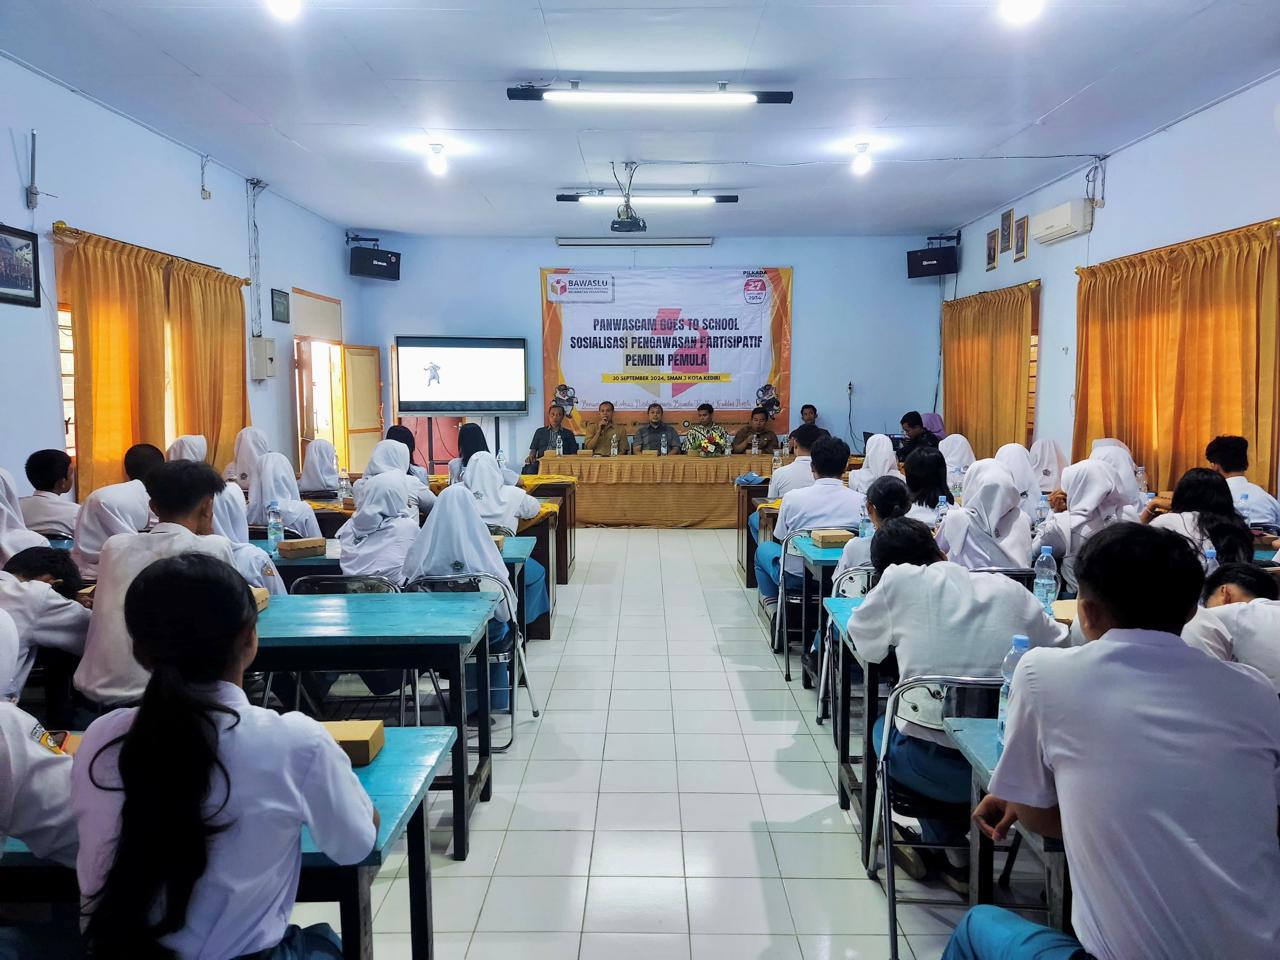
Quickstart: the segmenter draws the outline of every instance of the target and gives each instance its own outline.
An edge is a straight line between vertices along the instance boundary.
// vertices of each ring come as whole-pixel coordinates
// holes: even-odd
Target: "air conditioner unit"
[[[1029,225],[1032,239],[1041,244],[1048,244],[1071,237],[1089,233],[1093,227],[1094,207],[1088,199],[1076,199],[1044,212],[1032,216]]]

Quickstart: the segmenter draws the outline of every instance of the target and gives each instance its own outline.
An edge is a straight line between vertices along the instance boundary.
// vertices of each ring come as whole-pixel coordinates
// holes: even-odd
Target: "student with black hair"
[[[1186,472],[1175,487],[1169,513],[1157,515],[1152,504],[1148,504],[1141,516],[1143,522],[1181,534],[1191,542],[1203,558],[1208,548],[1216,549],[1218,563],[1250,563],[1253,555],[1253,536],[1247,524],[1235,509],[1227,483],[1221,475],[1206,468],[1192,468]]]
[[[146,443],[141,443],[131,446],[126,452],[123,459],[124,471],[129,480],[144,481],[149,473],[155,468],[166,461],[164,452],[154,445]]]
[[[1267,677],[1280,694],[1280,582],[1268,571],[1248,563],[1223,564],[1208,575],[1202,593],[1203,605],[1181,633],[1185,642],[1221,660],[1244,663],[1255,668]]]
[[[89,725],[72,767],[71,801],[81,842],[76,867],[85,913],[84,937],[92,956],[106,958],[254,958],[258,960],[301,960],[342,956],[340,942],[325,924],[303,930],[287,924],[295,899],[301,862],[301,831],[305,825],[318,848],[338,864],[355,864],[368,855],[376,840],[377,815],[343,752],[322,725],[299,713],[279,714],[250,704],[242,688],[243,674],[257,652],[256,605],[245,579],[221,559],[201,553],[186,553],[150,562],[128,585],[122,613],[137,661],[148,677],[138,706],[110,712]]]
[[[458,446],[459,456],[450,460],[448,464],[449,484],[462,482],[465,467],[476,452],[489,452],[489,447],[482,428],[478,423],[467,423],[460,426],[458,433]],[[509,486],[517,486],[519,482],[519,474],[503,466],[502,473],[504,483]]]
[[[429,473],[425,466],[414,463],[416,452],[416,439],[414,433],[407,427],[401,424],[396,424],[388,428],[385,439],[399,441],[408,447],[410,455],[409,473],[419,480],[423,484],[429,486]]]
[[[1280,502],[1260,486],[1248,480],[1246,473],[1249,467],[1249,441],[1243,436],[1221,435],[1210,441],[1205,450],[1205,457],[1211,468],[1225,478],[1238,511],[1248,524],[1266,524],[1280,528]]]
[[[234,566],[234,554],[229,540],[213,533],[214,502],[226,483],[214,468],[203,462],[178,460],[162,463],[147,474],[146,486],[151,506],[161,521],[148,534],[124,533],[111,537],[102,548],[92,614],[82,659],[73,679],[76,687],[91,703],[106,707],[136,703],[142,696],[150,674],[134,656],[124,617],[125,597],[130,585],[143,569],[158,559],[186,553],[206,553]]]
[[[996,677],[1014,635],[1027,635],[1034,647],[1064,644],[1068,631],[1048,617],[1032,593],[1012,579],[999,574],[973,572],[944,558],[929,527],[916,519],[896,518],[883,521],[871,543],[871,562],[880,580],[848,620],[848,636],[865,660],[879,663],[895,651],[902,680],[926,674]],[[971,776],[969,765],[943,730],[943,700],[934,689],[918,688],[904,695],[895,729],[889,732],[893,778],[907,788],[939,801],[963,804],[969,799]],[[898,864],[915,879],[924,879],[932,865],[951,889],[964,894],[968,889],[968,850],[925,855],[903,847]],[[962,843],[968,834],[968,817],[920,820],[922,838],[927,843]],[[873,743],[881,743],[883,720],[876,724]]]
[[[887,520],[908,516],[912,507],[907,486],[901,478],[896,476],[882,476],[872,482],[866,494],[868,518],[877,532]],[[874,537],[869,539],[858,537],[849,540],[845,545],[835,571],[835,576],[851,567],[862,566],[870,562],[870,551]]]
[[[825,436],[830,436],[826,432],[812,424],[806,424],[796,429],[791,435],[794,445],[795,458],[792,462],[778,468],[770,477],[767,496],[770,500],[779,499],[792,490],[810,486],[815,482],[813,473],[811,452],[814,444]]]
[[[31,454],[25,465],[26,476],[34,491],[33,495],[21,498],[20,503],[23,520],[28,528],[48,536],[71,538],[74,534],[76,519],[80,508],[75,502],[62,496],[72,490],[74,483],[74,469],[71,457],[64,450],[44,449]]]
[[[16,554],[8,560],[0,574],[0,608],[14,620],[18,636],[13,677],[0,677],[0,698],[17,702],[33,666],[39,647],[50,647],[79,658],[83,651],[90,619],[89,602],[76,600],[83,581],[68,551],[47,547],[31,547]]]
[[[901,416],[900,427],[907,440],[899,447],[897,453],[899,460],[904,460],[916,450],[926,447],[938,447],[938,438],[925,427],[920,412],[912,410]]]
[[[981,830],[996,842],[1004,841],[1010,826],[1063,839],[1071,877],[1073,938],[989,905],[970,910],[952,935],[943,960],[1024,957],[1065,960],[1087,954],[1102,960],[1211,957],[1273,958],[1280,938],[1280,848],[1276,837],[1278,784],[1280,780],[1280,702],[1272,685],[1252,667],[1218,661],[1189,646],[1178,636],[1196,610],[1204,580],[1200,558],[1184,536],[1149,526],[1121,521],[1095,533],[1077,555],[1078,617],[1086,644],[1066,649],[1031,649],[1022,657],[1013,678],[1002,754],[985,797],[973,814]]]
[[[932,527],[937,525],[937,506],[940,500],[954,505],[954,498],[948,485],[948,471],[945,456],[935,447],[920,447],[908,456],[904,464],[904,473],[912,504],[908,516]]]

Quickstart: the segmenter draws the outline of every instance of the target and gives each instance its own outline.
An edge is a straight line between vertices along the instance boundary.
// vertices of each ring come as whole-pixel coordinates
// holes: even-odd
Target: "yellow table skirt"
[[[550,514],[559,514],[559,505],[550,503],[541,503],[539,512],[535,517],[519,521],[518,534],[537,524]]]
[[[533,493],[538,487],[550,483],[577,483],[576,479],[571,476],[539,474],[541,475],[521,475],[519,479],[520,486],[528,492]],[[438,495],[449,483],[448,474],[429,475],[429,486],[432,492]]]

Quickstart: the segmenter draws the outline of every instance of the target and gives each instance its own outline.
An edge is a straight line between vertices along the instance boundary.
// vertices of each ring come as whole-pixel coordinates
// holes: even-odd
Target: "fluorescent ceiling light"
[[[556,245],[562,247],[708,247],[713,245],[714,237],[677,237],[669,238],[630,236],[607,237],[556,237]]]
[[[739,200],[737,194],[673,194],[656,195],[632,194],[630,199],[633,206],[706,206],[718,203],[735,203]],[[560,202],[574,202],[591,205],[616,207],[623,202],[623,196],[616,194],[569,194],[557,194],[556,200]]]
[[[1004,19],[1010,23],[1020,25],[1032,21],[1042,13],[1045,5],[1045,0],[1000,0],[999,10]]]
[[[870,172],[873,164],[872,158],[869,152],[869,143],[860,143],[855,146],[855,155],[852,161],[851,167],[854,174],[858,176],[862,176]]]
[[[434,143],[429,145],[429,151],[426,158],[426,165],[429,172],[437,176],[443,176],[447,172],[448,164],[445,154],[445,148],[443,144]]]
[[[674,91],[635,89],[627,90],[582,90],[575,84],[569,88],[512,87],[507,90],[508,99],[514,101],[545,101],[573,105],[681,107],[738,107],[759,104],[790,104],[793,99],[792,91],[765,91],[733,92],[722,89],[715,91]]]
[[[301,0],[265,0],[269,12],[278,19],[282,21],[291,21],[297,18],[301,12],[302,6]]]

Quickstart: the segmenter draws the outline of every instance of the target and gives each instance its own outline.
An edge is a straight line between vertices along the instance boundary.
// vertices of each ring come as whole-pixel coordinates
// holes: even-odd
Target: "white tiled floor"
[[[545,708],[537,721],[524,708],[515,748],[495,761],[494,798],[475,809],[470,858],[459,864],[439,845],[432,860],[436,956],[443,960],[875,960],[889,956],[884,896],[861,868],[857,826],[836,804],[829,728],[814,723],[815,695],[784,679],[754,612],[755,597],[736,578],[734,531],[583,530],[578,531],[574,583],[559,587],[552,640],[529,643],[530,676]],[[408,892],[402,859],[384,870],[375,890],[375,949],[378,960],[408,958]],[[936,960],[961,909],[902,908],[901,957]],[[436,844],[448,843],[449,796],[436,793],[430,806]],[[336,911],[304,904],[294,921],[336,920]]]

